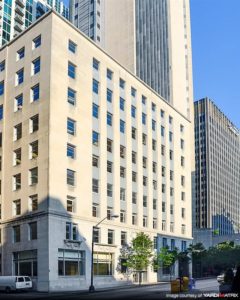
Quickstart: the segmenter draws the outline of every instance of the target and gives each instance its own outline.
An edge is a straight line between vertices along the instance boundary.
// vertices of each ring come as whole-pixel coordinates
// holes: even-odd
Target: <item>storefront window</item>
[[[20,275],[27,276],[36,277],[37,275],[37,268],[38,270],[37,261],[37,250],[30,250],[28,251],[14,252],[13,255],[13,260],[14,274],[17,276],[22,276]]]
[[[113,275],[113,254],[109,253],[105,253],[95,252],[94,255],[94,275],[100,275],[104,276]]]
[[[74,276],[85,275],[85,251],[59,249],[58,252],[58,275],[61,276]]]

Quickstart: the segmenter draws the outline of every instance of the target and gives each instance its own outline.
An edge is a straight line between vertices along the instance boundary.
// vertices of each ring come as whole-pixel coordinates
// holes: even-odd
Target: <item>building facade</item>
[[[121,245],[131,242],[137,232],[146,232],[159,248],[163,239],[176,240],[176,244],[190,244],[192,235],[191,173],[191,122],[144,83],[117,62],[64,18],[52,11],[47,13],[0,50],[1,71],[0,76],[1,187],[1,252],[2,264],[1,275],[26,274],[33,277],[36,289],[43,291],[87,289],[90,283],[92,228],[103,218],[108,217],[94,233],[95,248],[94,255],[94,286],[111,286],[135,280],[133,274],[120,274],[118,262]],[[144,278],[148,283],[158,281],[158,275],[149,267]],[[111,220],[112,213],[120,215],[118,219]]]
[[[195,102],[195,153],[196,165],[195,188],[195,193],[193,217],[194,235],[199,242],[198,234],[204,240],[204,233],[206,229],[206,238],[210,231],[213,236],[233,235],[239,233],[240,227],[240,155],[240,144],[239,131],[234,125],[209,98],[205,98]]]
[[[71,19],[74,25],[90,37],[113,57],[128,68],[132,72],[145,82],[159,94],[173,105],[176,109],[189,118],[193,118],[193,111],[192,104],[193,100],[192,85],[191,39],[190,24],[190,9],[188,0],[104,0],[72,0],[70,5],[71,9]]]
[[[37,19],[47,11],[50,9],[54,9],[63,16],[69,19],[69,7],[65,6],[63,2],[58,0],[1,0],[0,3],[0,46],[4,45],[29,26]]]

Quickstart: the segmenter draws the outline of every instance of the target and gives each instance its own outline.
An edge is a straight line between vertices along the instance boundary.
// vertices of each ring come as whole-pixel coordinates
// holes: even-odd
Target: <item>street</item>
[[[177,298],[179,294],[170,294],[170,283],[160,283],[154,285],[122,287],[120,288],[101,289],[97,290],[93,293],[89,293],[88,291],[70,292],[56,292],[48,294],[49,293],[31,292],[21,292],[8,294],[0,293],[0,299],[20,299],[28,300],[35,299],[53,299],[51,300],[60,299],[58,300],[65,299],[126,299],[152,299],[173,298]],[[196,281],[196,288],[191,292],[185,294],[185,299],[188,294],[193,294],[199,298],[201,298],[201,293],[218,293],[218,283],[216,279],[208,279],[204,280],[200,280]]]

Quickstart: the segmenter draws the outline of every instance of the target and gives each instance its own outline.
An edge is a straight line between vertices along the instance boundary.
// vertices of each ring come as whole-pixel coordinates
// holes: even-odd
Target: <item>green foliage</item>
[[[125,260],[124,261],[124,266],[133,271],[141,271],[146,270],[148,266],[152,263],[153,251],[153,243],[148,235],[147,235],[142,232],[137,234],[136,239],[135,237],[132,241],[131,246],[126,247],[126,246],[121,248],[120,253],[120,258]]]
[[[169,248],[167,247],[162,247],[158,255],[157,254],[157,258],[158,266],[161,267],[167,267],[165,268],[171,267],[173,266],[178,258],[178,250],[175,246],[174,250],[169,250]]]

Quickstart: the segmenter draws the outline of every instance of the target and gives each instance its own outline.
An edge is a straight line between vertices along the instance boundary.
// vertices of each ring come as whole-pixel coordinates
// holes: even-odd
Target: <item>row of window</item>
[[[31,222],[29,223],[28,224],[28,240],[36,240],[38,237],[38,231],[37,222]],[[13,243],[21,242],[21,226],[19,225],[17,225],[12,227],[12,239]]]
[[[36,185],[38,182],[38,167],[33,167],[35,168],[29,169],[28,174],[28,179],[29,185]],[[15,191],[21,189],[21,183],[22,179],[21,173],[20,173],[13,175],[12,180],[12,185],[13,191]]]
[[[29,133],[33,133],[37,131],[38,131],[39,127],[39,116],[38,114],[33,116],[29,119]],[[15,125],[13,129],[13,141],[16,141],[22,138],[22,123],[18,123],[20,124]]]

